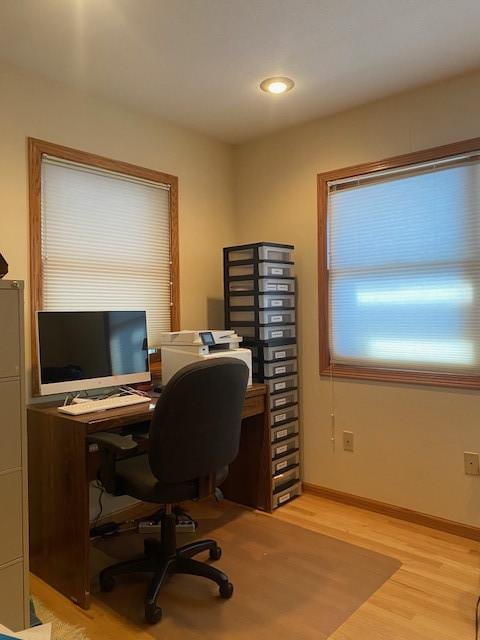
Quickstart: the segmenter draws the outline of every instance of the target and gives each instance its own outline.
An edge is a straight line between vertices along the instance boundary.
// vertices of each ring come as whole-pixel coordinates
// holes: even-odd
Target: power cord
[[[128,385],[124,385],[126,386],[120,386],[119,389],[124,393],[128,395],[136,395],[147,396],[148,394],[140,389],[134,388]]]
[[[105,492],[105,489],[102,483],[101,483],[99,479],[97,479],[95,485],[94,483],[95,488],[99,490],[98,502],[99,510],[99,511],[93,522],[93,526],[96,526],[101,517],[103,513],[103,503],[102,499]]]

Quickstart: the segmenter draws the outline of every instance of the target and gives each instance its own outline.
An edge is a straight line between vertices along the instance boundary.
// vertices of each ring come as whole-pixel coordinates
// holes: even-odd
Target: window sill
[[[463,389],[480,389],[480,376],[474,376],[445,373],[422,371],[413,371],[375,368],[346,365],[334,365],[333,370],[333,377],[357,380],[366,380],[380,382],[392,382],[413,385],[423,385]],[[320,370],[320,375],[324,377],[330,377],[332,374],[329,367]]]

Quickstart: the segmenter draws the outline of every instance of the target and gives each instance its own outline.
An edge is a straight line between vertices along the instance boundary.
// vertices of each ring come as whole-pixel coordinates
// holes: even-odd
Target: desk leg
[[[244,419],[243,418],[239,454],[230,466],[228,475],[221,488],[226,498],[253,508],[260,509],[268,512],[272,511],[272,487],[270,430],[266,413],[261,413]]]
[[[28,419],[29,486],[30,545],[30,567],[32,572],[83,608],[88,608],[90,595],[88,486],[86,468],[85,426],[70,420],[66,425],[61,417],[29,410]]]

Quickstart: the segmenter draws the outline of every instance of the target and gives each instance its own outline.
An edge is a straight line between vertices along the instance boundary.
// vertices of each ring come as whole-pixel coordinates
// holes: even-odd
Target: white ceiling
[[[230,142],[238,142],[348,107],[480,67],[480,0],[0,0],[0,59],[148,112]],[[264,77],[283,74],[295,79],[296,89],[282,96],[270,96],[259,91],[258,84]]]

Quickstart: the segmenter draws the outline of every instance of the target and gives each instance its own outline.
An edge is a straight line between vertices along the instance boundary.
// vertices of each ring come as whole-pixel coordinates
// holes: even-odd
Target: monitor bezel
[[[146,372],[142,372],[95,378],[88,378],[79,380],[42,384],[41,375],[40,342],[39,337],[39,316],[43,313],[102,313],[114,311],[137,311],[145,314],[145,323],[148,331],[146,312],[143,310],[93,310],[38,310],[35,314],[36,333],[37,373],[39,395],[43,396],[97,389],[147,382],[151,382],[151,374],[150,369]],[[148,364],[150,368],[150,361],[148,359]]]

